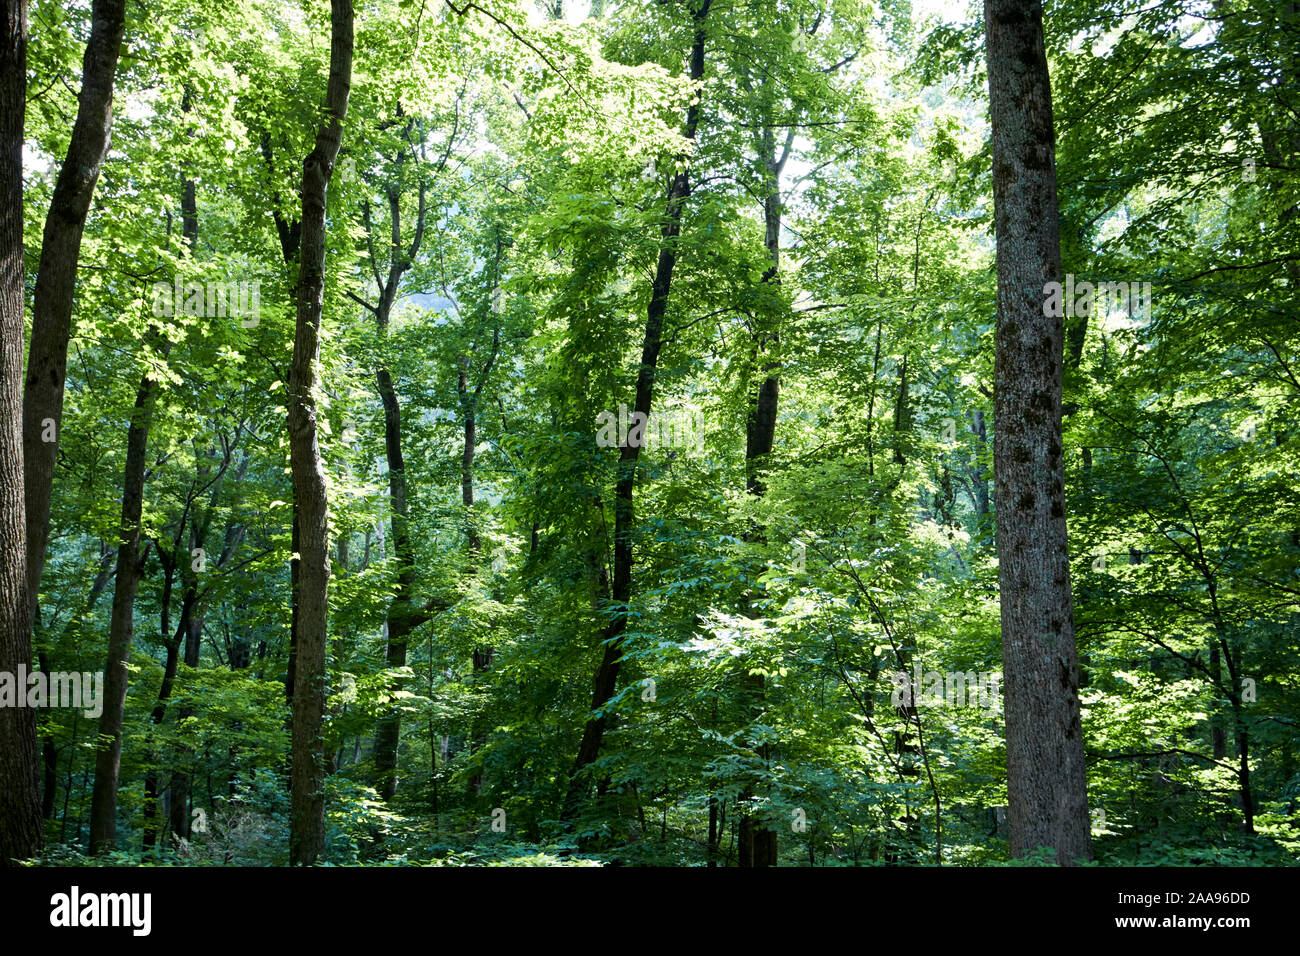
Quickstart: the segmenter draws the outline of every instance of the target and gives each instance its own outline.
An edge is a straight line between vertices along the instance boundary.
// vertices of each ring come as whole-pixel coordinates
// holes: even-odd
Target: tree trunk
[[[22,351],[24,331],[24,292],[23,197],[22,154],[25,103],[28,20],[26,0],[5,0],[0,18],[0,671],[16,674],[19,668],[31,666],[31,608],[35,602],[27,581],[27,535],[24,496],[22,412]],[[43,844],[43,824],[38,788],[38,746],[35,710],[25,707],[0,707],[0,753],[4,771],[0,775],[0,868],[38,853]]]
[[[1064,501],[1061,398],[1064,326],[1062,318],[1045,316],[1045,284],[1061,281],[1052,106],[1039,0],[985,0],[986,41],[991,107],[998,299],[996,336],[995,483],[1008,774],[1008,810],[1011,854],[1020,858],[1038,847],[1050,847],[1062,866],[1090,859],[1091,849]]]
[[[67,355],[79,254],[86,219],[102,163],[108,151],[111,132],[114,78],[124,31],[125,0],[93,0],[92,27],[83,62],[82,86],[78,95],[78,109],[66,156],[59,172],[45,223],[33,301],[32,331],[23,400],[24,484],[27,520],[27,568],[32,614],[36,607],[49,532],[52,486],[61,427]]]
[[[396,593],[388,608],[386,662],[389,668],[405,667],[409,635],[427,616],[414,602],[415,556],[409,533],[407,487],[403,453],[400,403],[388,367],[380,367],[376,372],[376,381],[384,411],[385,451],[388,473],[393,548],[397,563]],[[419,202],[413,237],[409,247],[403,247],[400,196],[396,184],[387,188],[390,214],[390,234],[389,269],[376,306],[367,306],[373,311],[381,338],[386,337],[391,313],[402,278],[413,262],[422,242],[426,212],[425,185],[422,179],[419,186]],[[395,796],[398,779],[397,772],[400,737],[400,715],[395,711],[380,718],[376,731],[374,759],[380,795],[387,802]],[[403,151],[395,161],[399,171],[394,180],[400,179],[400,170],[406,155]],[[377,276],[380,264],[372,262]],[[365,224],[371,224],[368,211]]]
[[[192,782],[189,774],[183,772],[174,774],[170,783],[171,796],[169,810],[169,820],[168,829],[171,836],[189,838],[191,834],[191,816],[188,809],[189,798]],[[184,639],[184,662],[187,667],[196,668],[199,663],[203,625],[203,619],[193,612],[187,623]],[[189,707],[181,706],[178,711],[178,721],[182,722],[193,713]]]
[[[181,645],[188,633],[193,609],[194,593],[188,588],[184,594],[180,620],[174,636],[166,636],[170,630],[166,605],[171,596],[164,597],[164,619],[162,629],[166,642],[165,647],[166,655],[163,676],[151,717],[151,722],[154,727],[161,725],[165,717],[167,702],[171,695],[178,670]],[[158,841],[156,820],[158,816],[157,800],[159,784],[156,757],[151,747],[149,756],[150,760],[145,782],[143,847],[148,848],[154,846]]]
[[[331,0],[331,58],[326,100],[327,122],[318,129],[313,149],[304,162],[302,183],[301,246],[295,338],[289,385],[289,425],[292,481],[298,516],[300,564],[298,586],[298,615],[295,634],[296,664],[293,688],[290,863],[312,865],[324,850],[325,827],[323,742],[321,738],[326,690],[325,664],[329,569],[327,485],[318,442],[315,395],[320,326],[323,306],[326,241],[326,193],[340,146],[350,90],[353,47],[353,14],[351,0]]]
[[[631,537],[634,525],[633,493],[640,447],[625,440],[620,450],[615,496],[614,570],[611,597],[614,613],[601,638],[605,649],[595,678],[591,711],[597,712],[614,696],[621,659],[622,636],[625,630],[632,584],[633,551]],[[689,168],[683,166],[673,179],[669,194],[644,334],[641,361],[636,382],[635,411],[648,417],[651,411],[655,376],[662,339],[662,327],[670,293],[684,206],[690,192]],[[582,772],[598,758],[608,718],[604,714],[587,718],[562,811],[564,820],[573,820],[588,788]],[[693,36],[690,58],[690,77],[695,83],[703,79],[706,37],[705,23],[712,0],[702,0],[692,8]],[[697,98],[688,108],[683,136],[695,141],[701,109]]]
[[[385,443],[388,472],[393,546],[398,568],[396,593],[388,611],[386,661],[389,668],[405,667],[407,657],[407,642],[412,626],[412,593],[415,572],[414,557],[407,525],[408,511],[404,462],[401,443],[400,407],[388,370],[380,368],[377,373],[377,380],[385,415]],[[397,784],[397,758],[400,739],[400,717],[395,713],[382,717],[377,728],[374,757],[381,797],[387,802],[395,796]],[[381,323],[386,327],[388,314],[386,309]]]
[[[752,344],[755,363],[761,365],[762,380],[749,406],[746,429],[746,485],[748,494],[756,498],[762,498],[766,489],[762,474],[774,444],[780,385],[780,361],[774,354],[780,342],[780,316],[775,321],[756,326]],[[780,235],[782,224],[781,176],[793,144],[795,130],[792,126],[787,134],[782,155],[777,157],[775,132],[769,124],[763,131],[761,161],[765,175],[765,193],[763,199],[765,242],[770,264],[760,280],[773,289],[774,300],[780,281]],[[742,812],[738,833],[738,860],[741,867],[775,866],[777,861],[777,833],[756,823],[747,812]],[[746,674],[742,679],[742,689],[752,720],[761,717],[766,689],[763,674]],[[758,755],[766,764],[771,758],[770,745],[764,744],[757,748]],[[752,796],[752,787],[747,785],[741,794],[742,807]],[[753,529],[745,538],[755,541],[763,537],[761,530]],[[783,309],[777,298],[775,309]]]

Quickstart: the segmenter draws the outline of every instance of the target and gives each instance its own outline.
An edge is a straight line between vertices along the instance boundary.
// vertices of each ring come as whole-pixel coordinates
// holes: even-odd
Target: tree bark
[[[189,838],[191,834],[191,818],[188,805],[192,782],[191,776],[184,771],[173,775],[170,784],[171,796],[170,801],[168,831],[173,838],[177,836]],[[197,668],[200,657],[203,618],[192,611],[184,635],[184,662],[187,667]],[[193,713],[187,706],[181,706],[178,711],[178,721],[182,722]]]
[[[24,133],[28,21],[26,0],[4,0],[0,21],[0,670],[15,674],[20,666],[31,668],[31,618],[34,596],[29,590],[27,567],[27,534],[24,495],[24,454],[22,424],[22,352],[24,331],[25,275],[23,234],[22,149]],[[0,708],[0,756],[0,868],[37,854],[43,845],[43,823],[38,788],[38,742],[35,710],[26,707]]]
[[[108,151],[111,134],[114,79],[125,26],[125,0],[93,0],[91,13],[92,27],[83,62],[82,86],[78,95],[78,110],[66,156],[57,178],[45,224],[34,294],[32,329],[23,400],[24,484],[27,521],[27,574],[33,615],[37,603],[49,532],[52,486],[61,427],[68,344],[80,247],[86,219],[103,160]],[[53,422],[53,441],[46,441],[48,423]]]
[[[563,820],[573,820],[588,788],[582,772],[598,758],[608,718],[603,714],[595,716],[614,695],[621,662],[622,636],[625,630],[632,585],[633,552],[631,539],[634,523],[634,487],[640,446],[625,441],[620,450],[615,495],[614,569],[611,596],[614,614],[602,634],[603,654],[594,682],[591,715],[586,722],[562,811]],[[648,417],[651,411],[658,357],[662,341],[662,328],[670,293],[685,203],[691,192],[688,168],[684,166],[675,175],[670,188],[643,340],[642,355],[637,377],[634,410]],[[705,61],[706,21],[712,0],[701,0],[692,8],[693,34],[689,68],[691,81],[698,83],[703,77]],[[687,140],[695,141],[699,122],[700,108],[698,98],[688,108],[683,134]]]
[[[178,670],[181,646],[188,633],[193,610],[195,593],[188,587],[183,595],[180,620],[174,635],[169,637],[169,609],[170,593],[164,599],[163,620],[161,630],[164,636],[166,653],[163,676],[151,716],[151,722],[154,727],[161,725],[165,717],[167,703],[171,696]],[[142,845],[147,849],[158,843],[157,823],[158,811],[157,804],[159,780],[155,754],[150,747],[150,764],[146,773],[144,804],[144,831]]]
[[[294,347],[290,375],[288,412],[292,479],[299,531],[300,561],[296,631],[296,668],[293,687],[290,858],[294,865],[310,865],[320,857],[325,843],[323,721],[326,687],[325,665],[329,575],[327,483],[318,441],[315,392],[325,277],[327,189],[340,146],[350,91],[353,48],[353,13],[351,0],[331,0],[331,56],[326,98],[327,121],[317,130],[314,146],[304,162],[301,195],[301,248]]]
[[[1042,846],[1051,849],[1062,866],[1090,859],[1091,850],[1078,690],[1079,678],[1069,573],[1061,432],[1064,329],[1062,318],[1045,316],[1045,284],[1061,281],[1053,118],[1039,0],[985,0],[986,44],[991,107],[998,299],[996,336],[995,483],[1008,774],[1008,813],[1011,853],[1019,858]]]
[[[386,662],[391,669],[406,666],[409,636],[428,616],[414,601],[415,557],[409,533],[407,487],[403,452],[400,402],[389,370],[385,364],[376,370],[376,382],[384,412],[385,457],[387,462],[393,547],[397,565],[396,593],[388,608]],[[426,186],[422,177],[418,186],[418,205],[412,238],[409,247],[403,243],[399,183],[406,155],[404,149],[395,159],[396,172],[386,190],[389,207],[390,229],[388,272],[379,286],[377,305],[365,305],[374,314],[381,339],[386,338],[392,311],[403,277],[413,263],[423,241],[426,216]],[[380,717],[376,732],[374,758],[379,793],[386,802],[395,797],[398,781],[397,762],[400,739],[400,716],[395,712]],[[378,282],[380,264],[372,259],[371,265]],[[368,204],[365,218],[368,233],[371,225]],[[407,136],[415,123],[411,120],[406,127]]]
[[[401,445],[400,405],[388,370],[383,367],[375,373],[385,415],[385,446],[388,471],[393,547],[397,565],[396,593],[388,609],[386,662],[389,668],[406,666],[408,637],[418,622],[413,601],[415,562],[408,527],[408,509],[404,460]],[[380,795],[386,802],[394,797],[397,787],[397,758],[400,739],[400,717],[394,713],[381,717],[377,726],[374,757]],[[386,330],[387,308],[381,320]]]
[[[156,383],[146,374],[141,380],[128,431],[119,535],[119,544],[104,682],[104,703],[98,730],[90,826],[90,854],[99,855],[116,849],[116,814],[124,714],[128,685],[128,666],[133,635],[134,605],[143,565],[140,552],[141,521],[145,479],[148,437],[156,395]]]

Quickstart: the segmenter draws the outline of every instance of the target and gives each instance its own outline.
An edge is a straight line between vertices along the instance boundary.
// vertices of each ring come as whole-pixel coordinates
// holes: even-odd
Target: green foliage
[[[993,470],[994,280],[981,24],[914,21],[908,4],[773,0],[711,9],[702,84],[689,82],[692,2],[634,0],[589,17],[545,18],[526,3],[491,2],[492,17],[388,0],[359,6],[352,101],[331,189],[319,404],[331,529],[326,865],[463,866],[735,865],[742,819],[776,833],[781,865],[1044,865],[1046,855],[1007,859],[1004,722],[1000,706],[900,706],[890,697],[895,673],[1001,674]],[[1095,855],[1101,865],[1294,865],[1297,855],[1300,575],[1300,355],[1294,18],[1262,0],[1234,0],[1213,20],[1127,0],[1062,0],[1048,16],[1065,270],[1081,279],[1152,283],[1150,317],[1107,308],[1068,323],[1065,380],[1068,513]],[[143,371],[162,383],[152,429],[119,804],[120,848],[97,865],[286,865],[292,518],[284,403],[293,327],[297,186],[324,91],[329,47],[322,3],[133,7],[115,107],[115,130],[82,249],[51,541],[35,647],[55,671],[103,669],[127,429]],[[687,409],[689,434],[643,449],[636,466],[632,590],[614,695],[592,701],[609,621],[620,450],[599,442],[599,415],[631,407],[657,265],[666,246],[675,253],[651,414]],[[27,255],[33,273],[57,161],[65,152],[87,10],[40,0],[33,15],[28,109]],[[56,780],[45,865],[83,865],[96,723],[72,709],[41,714]],[[258,282],[260,319],[153,312],[154,282]],[[151,777],[164,801],[183,791],[206,826],[145,851]],[[747,453],[747,423],[767,376],[780,378],[775,447],[758,461]],[[378,374],[389,373],[399,414],[406,514],[397,512]],[[585,724],[605,720],[602,751],[581,777],[591,793],[567,820],[564,802]],[[400,720],[397,796],[383,800],[374,756],[378,724]],[[390,635],[404,605],[413,620],[402,665],[390,663]],[[678,172],[690,175],[679,234],[665,234]],[[402,271],[388,324],[377,321],[378,294],[395,265]],[[182,240],[184,183],[197,192],[197,245]],[[409,568],[396,547],[395,517],[413,544]],[[696,142],[681,133],[689,109],[700,111]],[[780,211],[775,272],[767,215]]]

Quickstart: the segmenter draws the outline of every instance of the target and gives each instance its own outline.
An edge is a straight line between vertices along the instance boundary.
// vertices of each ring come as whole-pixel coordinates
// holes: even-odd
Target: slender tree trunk
[[[385,444],[388,473],[393,547],[397,565],[396,593],[388,609],[386,661],[389,668],[406,666],[409,634],[419,622],[413,600],[415,558],[409,535],[405,469],[401,441],[400,405],[388,369],[380,368],[376,375],[385,417]],[[400,740],[400,717],[394,712],[381,718],[377,727],[374,757],[381,797],[387,801],[392,799],[397,790],[397,759]],[[381,320],[383,329],[387,324],[387,308],[381,305],[384,313]]]
[[[324,850],[324,756],[321,736],[326,692],[325,663],[329,577],[327,484],[318,442],[315,391],[325,276],[326,232],[326,193],[340,146],[350,90],[353,47],[353,13],[351,0],[331,0],[331,57],[326,99],[327,122],[317,131],[314,147],[304,162],[302,184],[301,249],[295,338],[289,385],[289,425],[292,481],[298,513],[300,563],[296,631],[296,668],[293,687],[290,859],[292,864],[312,865]]]
[[[191,776],[183,771],[173,774],[170,784],[171,796],[170,801],[168,831],[171,836],[189,838],[191,818],[188,805],[192,782]],[[203,619],[192,611],[186,627],[184,637],[184,662],[187,667],[198,668],[200,656]],[[178,711],[178,721],[182,722],[193,713],[189,708],[182,705]],[[182,752],[182,758],[189,754],[187,749]]]
[[[389,368],[381,367],[374,374],[383,407],[383,451],[389,467],[389,503],[393,533],[393,553],[399,568],[395,594],[387,615],[387,642],[385,657],[388,667],[405,667],[407,660],[407,644],[412,632],[427,616],[415,603],[415,549],[412,545],[408,519],[406,465],[402,452],[402,410]],[[402,279],[413,262],[424,237],[425,207],[425,185],[421,180],[419,208],[416,213],[415,232],[408,248],[402,243],[402,199],[396,186],[389,186],[389,272],[379,291],[378,305],[371,307],[381,337],[387,337],[389,321]],[[394,711],[380,718],[374,737],[374,767],[383,800],[392,800],[398,789],[398,749],[402,739],[402,717]],[[406,155],[403,151],[396,160],[399,172]],[[364,220],[370,226],[369,212]],[[378,264],[372,264],[378,275]]]
[[[142,571],[140,542],[148,437],[156,395],[156,383],[146,374],[139,386],[128,432],[120,526],[120,534],[104,683],[104,704],[99,726],[91,809],[90,848],[91,855],[99,855],[116,849],[116,816],[124,714],[128,685],[128,669],[133,632],[135,598]]]
[[[154,727],[160,726],[165,718],[167,704],[175,684],[181,652],[181,646],[188,634],[194,601],[194,592],[187,588],[183,596],[181,614],[175,634],[166,638],[164,672],[154,707],[151,713],[151,722]],[[158,841],[157,829],[159,780],[156,765],[156,755],[150,746],[150,761],[145,782],[143,847],[148,848],[154,846]],[[162,629],[164,636],[170,633],[169,623],[165,617]]]
[[[291,502],[290,527],[290,630],[285,679],[286,702],[292,712],[297,661],[296,641],[298,632],[300,552],[298,506],[296,500]],[[271,215],[280,245],[283,262],[289,275],[295,275],[299,267],[297,262],[301,244],[302,223],[298,220],[286,220],[280,212],[281,194],[273,189],[270,198]],[[270,134],[264,132],[259,139],[259,148],[268,171],[274,174],[274,157]],[[286,401],[286,417],[291,401]],[[291,730],[292,719],[290,715],[289,726]]]
[[[125,0],[93,0],[91,13],[92,27],[83,62],[82,84],[78,97],[78,110],[66,156],[58,175],[46,220],[34,292],[32,330],[23,399],[24,485],[27,520],[27,573],[34,615],[49,533],[52,486],[61,427],[67,354],[80,247],[91,200],[110,141],[114,79],[125,26]]]
[[[164,569],[164,580],[160,605],[160,636],[166,652],[163,677],[158,698],[151,714],[151,722],[154,728],[160,725],[165,715],[165,701],[170,692],[175,676],[179,655],[179,636],[173,645],[170,633],[170,613],[174,588],[175,566],[170,559],[162,554],[160,548],[160,556]],[[158,782],[157,759],[151,728],[146,742],[146,771],[143,810],[144,820],[142,842],[143,849],[148,850],[157,844],[157,816]]]
[[[27,29],[27,0],[4,0],[0,13],[0,670],[12,674],[31,665],[31,609],[36,597],[29,590],[27,567],[27,534],[24,495],[24,453],[22,427],[22,353],[24,329],[24,278],[22,145],[25,110]],[[0,710],[0,868],[37,854],[43,845],[42,810],[38,792],[38,748],[35,710],[25,707],[5,707]]]
[[[388,473],[393,548],[397,566],[396,592],[387,612],[386,663],[391,669],[406,666],[409,636],[428,616],[414,601],[415,555],[409,532],[407,484],[403,453],[400,403],[390,371],[385,365],[376,370],[376,382],[384,412],[385,451]],[[390,222],[388,273],[378,290],[378,304],[366,307],[373,311],[380,337],[386,339],[392,311],[403,277],[413,263],[422,243],[426,218],[426,186],[422,177],[418,187],[418,204],[412,239],[408,247],[403,243],[400,194],[397,184],[407,155],[403,149],[394,160],[396,171],[393,184],[387,187]],[[394,711],[381,717],[376,730],[374,757],[379,792],[386,802],[396,795],[401,723],[399,714]],[[371,221],[368,202],[365,206],[365,224],[369,232]],[[371,261],[378,282],[380,263]],[[411,120],[406,127],[407,136],[415,123]]]
[[[1062,318],[1045,316],[1046,283],[1061,281],[1053,119],[1039,0],[985,0],[986,43],[991,104],[998,299],[996,339],[995,488],[1004,673],[1010,851],[1019,858],[1039,847],[1050,847],[1062,866],[1090,859],[1091,849],[1065,514],[1061,395],[1064,329]]]
[[[632,585],[634,509],[633,496],[640,445],[625,441],[620,450],[615,496],[614,570],[611,596],[614,614],[603,633],[604,653],[595,678],[591,711],[596,713],[614,696],[621,660],[622,636],[625,630]],[[642,355],[637,378],[634,410],[648,418],[651,411],[658,357],[662,342],[662,328],[671,288],[685,203],[690,193],[689,169],[683,168],[675,175],[670,189],[643,340]],[[587,785],[582,772],[598,758],[608,718],[604,715],[587,718],[562,812],[564,820],[572,820],[580,807]],[[705,25],[711,0],[701,0],[692,10],[694,31],[690,56],[690,79],[698,83],[704,74],[706,34]],[[684,130],[685,139],[695,141],[700,117],[700,105],[696,99],[688,109]]]

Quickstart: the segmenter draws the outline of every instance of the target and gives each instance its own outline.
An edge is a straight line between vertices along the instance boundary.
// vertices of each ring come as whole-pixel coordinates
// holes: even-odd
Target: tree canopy
[[[374,0],[30,1],[19,92],[0,225],[6,279],[4,503],[0,691],[0,845],[9,861],[222,864],[833,866],[1100,862],[1107,865],[1292,865],[1300,852],[1300,490],[1300,5],[1292,0],[1055,0],[1003,37],[1003,2],[961,5],[901,0]],[[1069,790],[1060,840],[1026,810],[1043,781]]]

